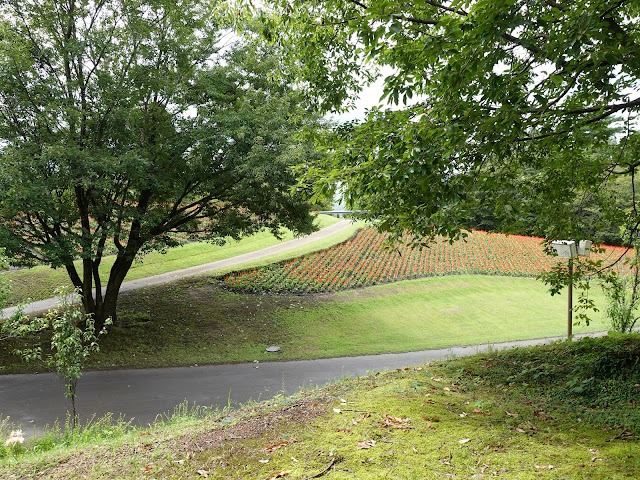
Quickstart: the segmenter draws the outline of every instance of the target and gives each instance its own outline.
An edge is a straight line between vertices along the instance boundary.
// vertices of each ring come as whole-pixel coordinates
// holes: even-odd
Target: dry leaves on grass
[[[390,428],[400,429],[404,431],[408,429],[412,429],[414,427],[408,424],[410,420],[409,418],[405,418],[395,417],[384,414],[382,423],[380,424],[381,428],[392,427]]]
[[[281,471],[279,472],[274,472],[269,475],[271,475],[268,480],[274,480],[288,476],[292,472],[288,471]]]
[[[364,440],[358,442],[358,448],[361,449],[369,449],[375,446],[376,445],[376,441],[374,440]]]
[[[551,470],[555,468],[553,465],[535,465],[535,468],[538,470],[543,470],[547,471]]]
[[[151,444],[147,444],[149,443],[145,444],[139,444],[135,446],[134,451],[137,453],[148,451],[152,451],[154,448],[155,447]]]
[[[291,438],[293,439],[283,441],[269,446],[264,449],[268,452],[273,452],[290,444],[297,442],[297,438]]]
[[[353,425],[357,425],[360,422],[372,416],[368,413],[364,413],[366,414],[362,414],[358,419],[352,419],[352,423]]]
[[[492,415],[489,413],[487,413],[479,409],[473,409],[472,412],[473,414],[480,415]]]

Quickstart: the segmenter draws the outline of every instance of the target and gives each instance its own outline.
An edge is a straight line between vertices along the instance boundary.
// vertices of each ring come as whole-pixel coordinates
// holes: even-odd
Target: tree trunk
[[[111,269],[104,296],[95,293],[95,298],[100,301],[93,302],[93,308],[86,312],[93,314],[96,331],[100,331],[104,326],[107,319],[110,318],[114,324],[117,320],[117,302],[121,286],[132,264],[135,257],[135,251],[127,249],[127,253],[118,256]]]

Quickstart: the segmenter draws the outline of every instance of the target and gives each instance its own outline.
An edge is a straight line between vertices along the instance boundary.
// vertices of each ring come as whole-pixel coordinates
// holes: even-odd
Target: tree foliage
[[[608,303],[605,313],[606,317],[609,321],[613,330],[623,333],[631,333],[636,325],[638,318],[637,311],[640,298],[640,282],[639,261],[637,253],[634,256],[628,263],[632,270],[632,274],[622,278],[613,275],[608,278],[604,285],[604,290],[607,297]]]
[[[4,248],[0,248],[0,310],[4,308],[6,305],[11,292],[11,285],[9,281],[4,274],[9,265],[8,260],[5,255],[5,251]],[[1,315],[0,318],[1,321]]]
[[[40,344],[13,352],[21,356],[25,362],[41,361],[58,374],[65,384],[65,396],[71,399],[71,408],[72,428],[75,429],[77,422],[76,399],[77,383],[82,374],[82,370],[86,361],[91,354],[99,350],[98,339],[106,333],[106,325],[111,324],[111,318],[105,321],[105,327],[96,333],[95,322],[91,316],[82,312],[78,305],[73,302],[72,295],[69,287],[57,289],[56,293],[60,299],[59,308],[48,311],[44,317],[35,317],[31,318],[17,314],[4,322],[1,327],[2,331],[16,337],[27,337],[46,332],[51,334],[48,347],[45,352]]]
[[[381,221],[380,227],[399,233],[407,227],[428,239],[435,234],[458,235],[482,199],[504,221],[503,229],[516,229],[523,212],[535,212],[536,225],[552,238],[579,238],[590,232],[588,208],[596,208],[609,216],[617,216],[631,238],[637,233],[639,219],[635,205],[635,191],[631,210],[616,213],[608,185],[620,177],[632,183],[639,164],[636,134],[632,133],[640,102],[637,95],[640,66],[638,19],[640,3],[612,0],[567,2],[546,0],[489,0],[455,1],[322,0],[274,1],[262,15],[265,34],[290,47],[292,65],[303,84],[326,110],[339,110],[359,87],[362,69],[385,72],[384,95],[397,107],[386,110],[372,110],[364,122],[345,125],[335,134],[320,139],[333,154],[330,161],[309,169],[311,179],[326,179],[326,188],[340,181],[348,197]],[[622,129],[612,138],[612,128]]]
[[[213,241],[238,237],[266,227],[277,233],[282,226],[304,234],[314,229],[308,206],[300,193],[291,193],[295,180],[290,166],[312,150],[292,137],[295,132],[315,121],[301,106],[300,95],[269,75],[278,62],[262,48],[222,48],[225,32],[213,0],[9,0],[0,5],[0,240],[15,261],[45,263],[66,269],[73,284],[81,291],[85,311],[94,314],[98,325],[114,315],[119,289],[134,259],[149,249],[162,249],[175,244],[171,232],[183,232]],[[118,255],[106,283],[99,275],[98,267],[110,244]],[[73,261],[81,257],[83,266],[76,270]]]

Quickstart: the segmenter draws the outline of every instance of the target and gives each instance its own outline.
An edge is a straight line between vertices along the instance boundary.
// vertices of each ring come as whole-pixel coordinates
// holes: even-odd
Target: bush
[[[14,351],[14,353],[21,356],[25,362],[42,361],[50,368],[56,371],[63,380],[66,387],[65,396],[71,399],[72,429],[75,429],[77,417],[75,403],[77,382],[80,377],[87,358],[94,352],[99,351],[98,338],[106,332],[106,325],[111,325],[111,319],[105,320],[105,328],[96,334],[94,321],[92,317],[84,313],[77,304],[73,302],[72,293],[68,287],[57,289],[56,293],[61,299],[58,309],[51,310],[43,317],[14,316],[2,325],[2,330],[10,335],[24,337],[45,331],[51,331],[50,352],[45,354],[41,346],[36,346]]]

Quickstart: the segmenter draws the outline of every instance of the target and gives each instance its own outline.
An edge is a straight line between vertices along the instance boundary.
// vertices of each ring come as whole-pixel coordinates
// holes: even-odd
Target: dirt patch
[[[196,435],[186,435],[176,440],[176,447],[186,452],[202,451],[218,446],[222,443],[232,440],[245,440],[265,438],[268,442],[279,436],[283,426],[301,425],[326,413],[327,409],[326,404],[320,402],[316,399],[295,400],[290,405],[245,419],[234,425],[215,429]]]
[[[326,400],[305,398],[292,400],[289,405],[276,407],[273,411],[267,404],[265,411],[256,412],[256,408],[246,409],[233,414],[239,419],[237,423],[224,426],[225,418],[203,431],[192,431],[173,438],[169,434],[140,432],[135,439],[115,448],[108,446],[101,446],[71,455],[66,458],[56,461],[55,465],[36,469],[28,473],[24,472],[10,476],[10,480],[24,480],[36,477],[50,479],[115,478],[122,469],[141,471],[140,479],[147,473],[161,469],[170,470],[177,467],[182,463],[170,459],[193,459],[197,462],[197,456],[217,449],[223,444],[235,441],[254,440],[264,439],[265,447],[279,439],[284,428],[305,424],[327,412]],[[224,458],[220,458],[224,464]]]

